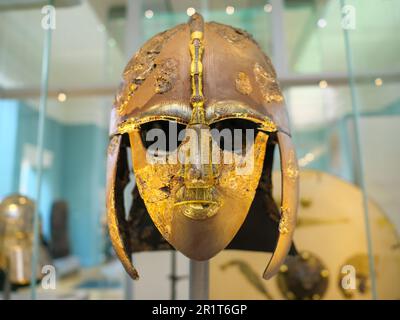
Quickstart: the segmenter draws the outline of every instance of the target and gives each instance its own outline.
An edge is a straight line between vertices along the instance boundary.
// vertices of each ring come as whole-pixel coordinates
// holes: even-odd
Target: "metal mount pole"
[[[209,300],[209,261],[198,261],[190,260],[190,268],[189,291],[189,300]]]
[[[176,252],[177,251],[173,250],[171,252],[171,273],[170,277],[171,283],[171,300],[176,300],[177,295],[176,292],[177,291],[176,288],[177,282],[179,279],[179,277],[177,275],[177,261]]]
[[[9,270],[7,269],[6,268],[5,275],[5,280],[3,290],[3,300],[10,300],[11,298],[11,286]]]
[[[124,300],[133,300],[133,281],[130,277],[125,271],[124,274],[124,282],[123,280],[124,286],[123,285],[124,290]]]

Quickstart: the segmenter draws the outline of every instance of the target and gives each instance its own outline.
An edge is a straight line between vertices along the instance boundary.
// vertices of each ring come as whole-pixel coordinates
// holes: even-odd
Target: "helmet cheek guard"
[[[126,148],[121,147],[122,135],[116,135],[111,138],[108,149],[107,166],[107,185],[106,189],[107,197],[107,217],[110,237],[116,253],[123,265],[127,273],[134,279],[138,279],[139,277],[138,273],[132,263],[132,252],[129,241],[129,236],[130,236],[125,217],[124,198],[124,190],[129,181],[129,173],[127,159]]]
[[[297,161],[293,145],[290,137],[284,133],[277,132],[280,155],[281,167],[281,179],[282,183],[281,198],[281,215],[279,225],[279,235],[276,248],[263,274],[263,277],[268,280],[278,272],[280,267],[283,263],[290,249],[296,224],[299,192],[298,170]]]

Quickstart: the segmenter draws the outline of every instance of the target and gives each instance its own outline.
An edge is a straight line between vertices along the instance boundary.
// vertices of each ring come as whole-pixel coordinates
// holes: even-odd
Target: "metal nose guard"
[[[218,199],[212,162],[212,148],[210,131],[208,126],[203,124],[188,125],[186,130],[187,134],[185,141],[184,160],[183,175],[184,181],[184,185],[176,194],[177,200],[173,206],[184,206],[183,213],[188,217],[197,220],[205,219],[215,215],[220,206]]]
[[[198,220],[205,219],[215,215],[221,204],[217,200],[217,192],[214,186],[214,176],[212,164],[212,144],[211,140],[210,129],[205,120],[204,99],[202,88],[202,76],[203,68],[201,60],[204,48],[203,42],[203,25],[202,21],[195,22],[191,26],[191,39],[189,47],[192,60],[191,63],[191,79],[192,87],[191,104],[193,108],[191,119],[186,130],[187,134],[185,139],[189,147],[185,153],[184,176],[184,186],[177,193],[177,200],[173,206],[184,206],[183,212],[187,217]],[[192,18],[202,20],[201,16],[196,16]]]

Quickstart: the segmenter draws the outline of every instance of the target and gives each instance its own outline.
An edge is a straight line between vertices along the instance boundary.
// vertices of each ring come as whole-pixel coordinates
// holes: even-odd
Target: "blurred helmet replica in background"
[[[242,30],[214,22],[204,23],[200,14],[194,14],[187,24],[182,24],[154,36],[137,53],[128,64],[124,72],[123,81],[112,110],[107,175],[107,205],[110,236],[118,256],[131,277],[138,278],[138,274],[131,261],[131,254],[135,251],[166,249],[171,245],[189,258],[200,261],[209,259],[225,248],[274,252],[262,276],[267,280],[276,273],[290,250],[295,226],[298,201],[298,172],[296,155],[292,143],[284,100],[276,79],[276,74],[271,62],[251,36]],[[280,211],[275,205],[271,193],[271,174],[274,146],[278,144],[282,170],[282,190]],[[133,192],[133,204],[127,218],[124,206],[124,190],[129,181],[128,147],[131,153],[136,185]],[[148,142],[161,142],[162,136],[163,132],[168,142],[164,148]],[[148,238],[161,242],[159,246],[143,245]],[[233,132],[234,146],[229,146],[229,139],[222,132]],[[153,224],[144,223],[148,212]],[[263,228],[263,224],[274,227],[272,231]],[[157,232],[164,240],[157,240]]]
[[[33,245],[33,222],[35,205],[33,201],[26,197],[21,195],[16,194],[7,197],[0,203],[0,269],[8,274],[9,279],[12,285],[25,285],[30,283],[31,275],[31,260]],[[43,265],[49,262],[47,253],[44,247],[40,245],[37,272],[37,280],[42,278],[41,270]]]

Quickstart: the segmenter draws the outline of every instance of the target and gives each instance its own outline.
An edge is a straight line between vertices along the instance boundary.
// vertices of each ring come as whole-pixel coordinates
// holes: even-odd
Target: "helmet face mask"
[[[129,134],[133,164],[137,187],[149,213],[154,223],[165,239],[177,249],[190,258],[197,260],[205,260],[212,257],[227,246],[239,229],[245,219],[255,194],[262,171],[266,146],[268,135],[263,132],[257,134],[253,143],[242,154],[221,149],[212,139],[209,128],[204,127],[201,131],[187,129],[184,141],[173,151],[160,159],[150,155],[143,145],[138,131],[134,131]],[[210,157],[214,154],[214,163],[205,159],[197,159],[192,155],[208,153]],[[207,143],[190,143],[197,138]],[[189,152],[193,159],[185,157]],[[215,148],[209,147],[210,143]]]
[[[111,137],[108,155],[107,198],[108,219],[111,238],[115,249],[127,272],[135,279],[138,275],[131,262],[130,256],[134,249],[129,242],[129,228],[126,223],[123,205],[123,191],[128,182],[129,169],[127,159],[129,147],[136,184],[151,219],[165,240],[188,257],[195,260],[208,260],[229,245],[244,222],[251,206],[263,171],[264,160],[269,139],[277,142],[280,148],[283,186],[281,216],[277,249],[264,274],[267,279],[277,272],[290,247],[295,223],[297,204],[297,161],[291,141],[283,98],[276,80],[276,74],[269,60],[246,32],[216,23],[204,23],[200,15],[194,14],[187,25],[180,25],[150,39],[129,63],[124,73],[124,83],[116,99],[115,107],[112,112]]]

